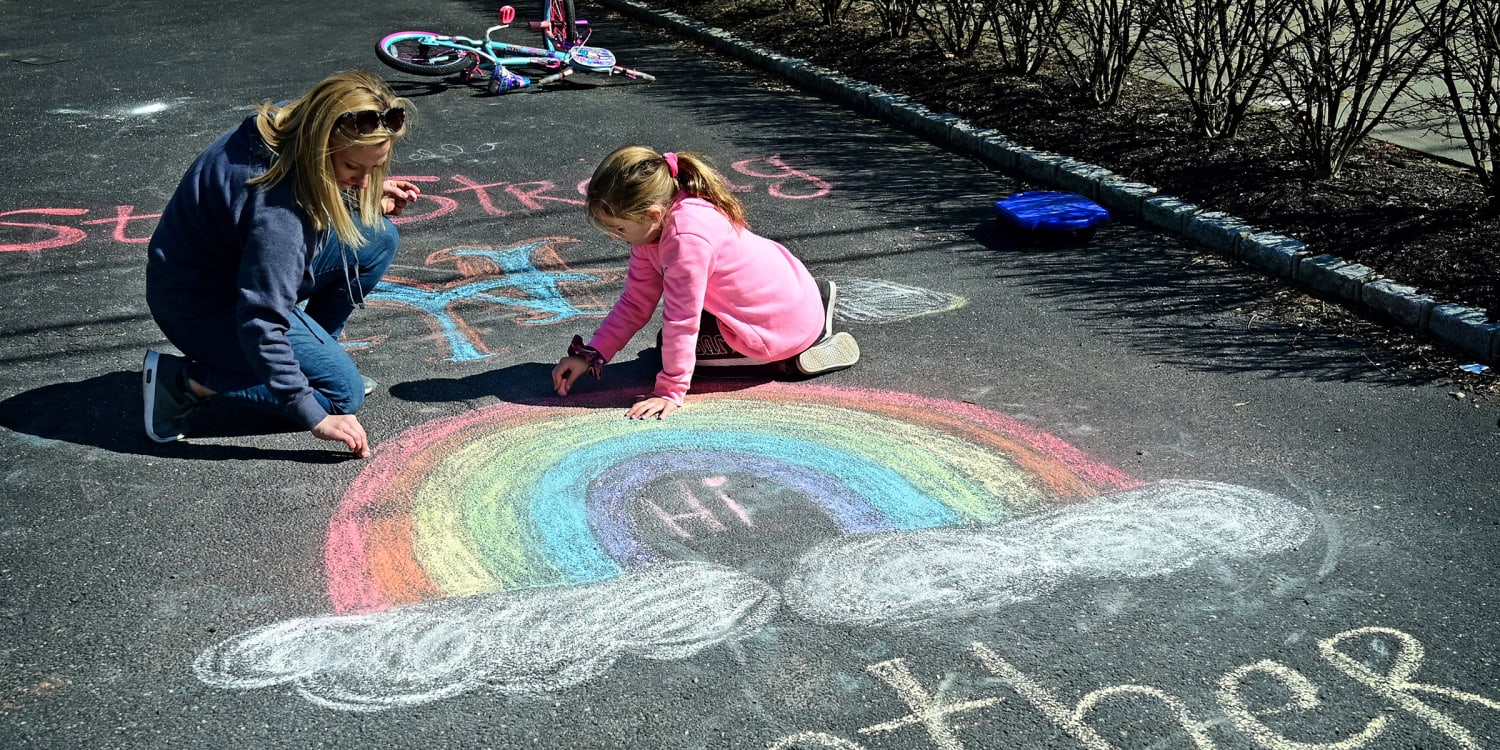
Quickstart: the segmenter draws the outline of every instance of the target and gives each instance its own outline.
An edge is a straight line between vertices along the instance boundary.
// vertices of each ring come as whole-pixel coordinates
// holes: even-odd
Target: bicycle
[[[614,54],[605,48],[588,46],[588,21],[576,18],[574,0],[543,0],[543,20],[529,23],[529,28],[542,33],[545,47],[519,45],[492,39],[494,32],[508,28],[514,20],[515,9],[509,5],[499,8],[500,24],[487,28],[483,40],[416,30],[394,32],[382,38],[376,48],[377,57],[385,64],[399,71],[422,76],[445,76],[457,73],[465,84],[487,79],[487,91],[492,94],[501,94],[554,83],[580,71],[611,76],[618,75],[641,81],[655,81],[654,76],[618,65]],[[515,73],[511,68],[532,67],[551,72],[535,78]]]

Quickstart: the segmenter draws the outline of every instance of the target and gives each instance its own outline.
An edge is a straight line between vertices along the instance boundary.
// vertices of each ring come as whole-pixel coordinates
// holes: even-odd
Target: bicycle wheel
[[[558,50],[567,51],[579,42],[575,0],[543,0],[544,5],[543,12],[547,27],[546,36],[550,46]]]
[[[460,72],[470,65],[473,58],[472,53],[430,43],[435,39],[444,36],[431,32],[411,30],[391,33],[379,41],[376,51],[377,57],[385,64],[399,71],[422,76],[442,76]]]

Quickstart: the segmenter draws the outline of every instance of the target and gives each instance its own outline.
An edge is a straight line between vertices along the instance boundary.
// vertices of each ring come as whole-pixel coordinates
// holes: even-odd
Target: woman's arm
[[[287,338],[300,287],[310,259],[311,249],[318,246],[316,237],[292,199],[290,179],[270,189],[252,189],[238,222],[243,252],[236,278],[237,294],[236,315],[238,339],[250,365],[291,417],[310,430],[328,415],[316,399]]]

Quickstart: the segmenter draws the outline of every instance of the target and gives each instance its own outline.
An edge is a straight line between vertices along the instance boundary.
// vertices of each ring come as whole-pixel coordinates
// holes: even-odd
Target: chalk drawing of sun
[[[672,661],[752,633],[783,613],[814,623],[899,628],[962,620],[1045,595],[1072,579],[1161,577],[1206,559],[1262,556],[1293,548],[1313,532],[1312,514],[1283,498],[1246,488],[1207,482],[1144,483],[1082,454],[1065,442],[1009,417],[971,404],[865,389],[779,383],[700,395],[665,421],[624,420],[615,393],[609,409],[577,399],[545,405],[503,404],[424,424],[381,446],[331,519],[325,557],[331,615],[287,620],[233,637],[202,652],[194,667],[202,681],[233,690],[288,685],[319,706],[368,711],[422,703],[480,688],[525,695],[560,690],[603,675],[621,655]],[[778,570],[706,554],[725,539],[799,539]]]

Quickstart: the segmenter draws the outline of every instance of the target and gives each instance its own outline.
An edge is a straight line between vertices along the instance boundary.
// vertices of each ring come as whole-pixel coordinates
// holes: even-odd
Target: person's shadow
[[[293,450],[229,444],[205,444],[189,440],[157,444],[145,435],[139,370],[106,373],[78,381],[56,383],[25,391],[0,402],[0,427],[45,440],[92,446],[117,453],[208,460],[275,459],[317,463],[335,463],[355,458],[341,447],[324,449],[317,446]],[[298,431],[294,425],[259,411],[212,399],[190,418],[192,438],[240,437]]]
[[[553,391],[551,373],[556,363],[522,363],[454,379],[432,378],[393,384],[389,390],[393,397],[410,402],[461,402],[492,398],[511,403],[540,406],[568,406],[605,409],[626,409],[635,401],[650,394],[661,366],[660,350],[652,348],[640,351],[635,359],[618,359],[604,367],[602,380],[598,381],[586,373],[576,381],[569,395],[561,398]],[[721,379],[694,378],[692,393],[722,392],[745,389],[777,379],[769,375],[750,374]]]
[[[218,442],[207,444],[193,439],[232,438],[302,431],[293,424],[268,413],[219,399],[210,399],[190,418],[190,439],[159,444],[145,436],[139,370],[111,372],[77,381],[55,383],[22,392],[0,402],[0,427],[34,438],[90,446],[122,454],[205,460],[287,460],[314,463],[337,463],[355,458],[340,446],[315,444],[303,449],[282,449]],[[659,351],[647,348],[634,359],[608,364],[602,384],[585,374],[568,397],[558,397],[551,388],[552,363],[523,363],[455,379],[433,378],[397,383],[388,388],[392,397],[411,402],[462,402],[491,397],[518,404],[623,409],[652,390],[660,364]],[[769,376],[695,382],[692,390],[697,393],[739,390],[772,380]]]

